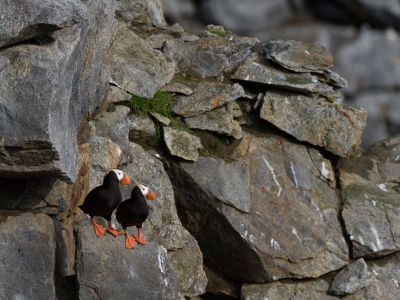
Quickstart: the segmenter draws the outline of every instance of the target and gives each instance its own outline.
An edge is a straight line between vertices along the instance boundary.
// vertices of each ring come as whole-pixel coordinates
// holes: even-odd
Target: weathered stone
[[[300,282],[282,282],[263,284],[244,284],[242,287],[241,300],[259,300],[263,299],[276,300],[286,299],[301,300],[307,300],[311,299],[320,300],[328,300],[339,299],[326,293],[330,283],[322,279]]]
[[[398,300],[400,283],[399,275],[400,265],[400,254],[398,251],[396,254],[377,260],[367,262],[369,271],[368,286],[357,292],[351,295],[344,297],[344,299],[349,300],[379,299]]]
[[[282,130],[294,136],[299,140],[308,142],[325,148],[329,151],[342,157],[350,156],[356,152],[361,141],[361,136],[366,120],[366,113],[364,110],[340,105],[333,103],[321,97],[317,98],[281,92],[267,92],[264,98],[264,102],[260,113],[260,117],[275,125]]]
[[[235,101],[237,99],[244,96],[244,89],[238,84],[225,84],[217,82],[203,82],[198,84],[194,91],[193,95],[186,97],[180,97],[172,109],[175,114],[186,117],[191,117],[214,109],[220,107],[229,102]]]
[[[166,248],[168,252],[167,257],[167,261],[178,284],[178,290],[181,295],[191,296],[203,294],[207,281],[202,266],[203,265],[202,254],[196,241],[182,226],[177,214],[175,205],[174,192],[170,181],[160,161],[147,153],[138,145],[131,143],[127,153],[129,158],[120,168],[130,175],[133,179],[150,187],[157,195],[157,200],[149,204],[150,206],[150,215],[143,227],[143,231],[147,241],[154,241]],[[124,198],[128,198],[132,189],[123,187],[122,192]]]
[[[149,23],[156,25],[166,25],[166,22],[164,18],[162,7],[161,0],[134,0],[136,1],[128,0],[120,0],[116,2],[116,15],[120,17],[125,21],[129,22],[134,21]]]
[[[213,110],[190,118],[186,118],[185,121],[186,124],[189,128],[196,129],[206,130],[230,136],[234,137],[236,139],[242,138],[242,131],[240,125],[233,118],[232,114],[229,113],[226,107],[222,107]]]
[[[333,66],[333,57],[323,46],[300,41],[288,40],[274,40],[266,43],[263,47],[264,55],[267,59],[271,60],[285,68],[297,72],[321,72],[326,71]]]
[[[209,268],[205,266],[204,268],[205,270],[208,282],[207,285],[207,293],[212,295],[215,297],[221,297],[237,299],[240,298],[240,285],[225,278],[220,277],[220,276]]]
[[[326,79],[328,84],[338,88],[347,88],[348,86],[347,80],[341,77],[340,75],[333,71],[329,70],[328,70],[324,72],[324,75]]]
[[[96,135],[107,138],[114,142],[122,147],[126,146],[129,141],[129,131],[130,125],[128,121],[128,116],[130,109],[125,106],[119,105],[117,106],[111,106],[110,109],[104,112],[97,116],[94,122],[96,130]]]
[[[113,32],[113,3],[109,1],[39,1],[21,1],[16,4],[7,0],[5,14],[2,21],[9,30],[2,38],[6,40],[14,37],[14,42],[32,35],[40,34],[49,27],[68,26],[54,32],[41,41],[33,41],[4,48],[0,54],[1,68],[0,79],[2,83],[0,90],[0,140],[4,141],[0,149],[0,172],[3,176],[22,177],[51,175],[71,181],[75,181],[77,153],[76,135],[82,117],[92,112],[103,98],[109,77],[109,64],[107,60]],[[69,22],[76,25],[68,27]]]
[[[151,118],[147,115],[143,114],[130,114],[129,117],[130,125],[129,136],[129,140],[133,142],[140,143],[146,143],[150,145],[157,145],[157,130],[155,125]]]
[[[99,136],[94,136],[89,142],[89,157],[91,166],[89,180],[90,180],[89,187],[90,190],[99,185],[102,184],[104,176],[109,169],[116,168],[120,162],[122,153],[121,148],[110,140]]]
[[[198,150],[202,148],[201,142],[199,138],[193,135],[183,131],[174,129],[169,127],[164,127],[164,140],[170,154],[176,156],[180,157],[186,160],[196,161],[198,158]]]
[[[173,63],[169,62],[166,58],[160,51],[152,49],[145,41],[124,25],[119,24],[112,51],[113,55],[112,62],[112,69],[111,76],[118,86],[123,89],[132,94],[148,98],[152,98],[157,91],[165,84],[169,82],[173,77],[175,73],[175,67]]]
[[[398,184],[400,177],[400,136],[398,135],[373,146],[362,155],[348,160],[340,160],[339,165],[340,176],[344,205],[342,214],[347,232],[352,243],[353,257],[372,257],[385,255],[400,250],[400,195]]]
[[[243,116],[243,114],[240,105],[235,102],[229,102],[226,106],[228,111],[234,118],[238,118]]]
[[[184,95],[189,95],[193,94],[193,90],[189,87],[184,84],[177,82],[171,82],[165,86],[160,90],[173,93],[183,94]]]
[[[340,271],[334,278],[329,289],[329,293],[334,295],[341,296],[354,293],[354,292],[367,286],[368,284],[368,276],[367,265],[364,260],[361,258],[350,264]]]
[[[153,242],[148,242],[146,246],[137,246],[133,251],[125,249],[124,240],[123,236],[116,238],[110,235],[107,235],[101,238],[97,238],[89,221],[90,220],[84,219],[76,226],[78,243],[77,256],[77,276],[79,287],[79,298],[84,299],[132,299],[132,295],[139,299],[177,299],[177,293],[176,283],[171,275],[171,271],[167,263],[167,252],[165,248]],[[131,282],[127,285],[127,278]]]
[[[263,282],[285,278],[313,278],[340,268],[347,263],[348,251],[337,216],[339,201],[335,192],[325,180],[321,180],[320,169],[316,167],[316,159],[310,156],[310,149],[302,145],[290,142],[281,137],[268,134],[262,138],[247,134],[230,157],[226,157],[227,162],[220,159],[200,157],[197,163],[182,163],[171,165],[171,174],[175,188],[181,220],[198,241],[202,249],[206,264],[215,267],[217,272],[224,276],[240,282]],[[334,173],[331,163],[318,154],[326,169],[326,173]]]
[[[116,86],[111,85],[110,84],[109,89],[106,95],[105,102],[112,103],[126,101],[132,98],[132,95],[131,95],[122,89]]]
[[[203,77],[211,77],[218,76],[222,71],[232,69],[249,56],[252,47],[258,43],[258,40],[254,38],[232,36],[231,38],[227,38],[216,36],[202,38],[196,41],[187,43],[179,40],[170,40],[166,41],[163,48],[163,52],[171,59],[176,62],[180,70],[186,69],[190,69],[197,73]]]
[[[54,281],[55,263],[55,244],[54,227],[52,219],[44,214],[20,213],[1,211],[0,216],[0,256],[2,259],[0,277],[0,298],[5,299],[56,299]]]
[[[150,112],[150,115],[157,121],[163,125],[168,126],[170,125],[171,121],[170,119],[158,113],[154,112]]]
[[[230,78],[246,82],[251,82],[260,84],[264,84],[268,86],[274,86],[286,89],[308,93],[319,94],[331,98],[336,98],[340,96],[334,91],[332,87],[319,81],[317,76],[306,73],[301,74],[297,73],[292,73],[277,69],[269,65],[259,63],[249,59],[242,63],[235,73]]]

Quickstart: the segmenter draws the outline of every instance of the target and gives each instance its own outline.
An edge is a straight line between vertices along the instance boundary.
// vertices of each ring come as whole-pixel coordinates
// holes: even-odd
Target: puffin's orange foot
[[[102,225],[96,223],[92,226],[94,226],[96,236],[99,237],[104,235],[105,234],[105,230]]]
[[[112,235],[116,237],[122,235],[123,233],[124,232],[111,228],[107,228],[107,231],[111,233]]]
[[[139,235],[136,239],[139,244],[144,245],[146,244],[146,242],[143,236],[141,235]]]
[[[125,245],[127,249],[133,249],[135,246],[136,242],[134,237],[129,235],[127,235],[125,241]]]

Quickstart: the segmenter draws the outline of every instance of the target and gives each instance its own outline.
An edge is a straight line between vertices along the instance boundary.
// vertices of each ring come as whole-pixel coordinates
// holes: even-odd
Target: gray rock
[[[154,112],[150,112],[150,115],[157,121],[163,125],[168,126],[170,125],[171,121],[170,119],[158,113]]]
[[[211,77],[218,76],[222,71],[230,70],[236,66],[242,61],[248,57],[251,51],[252,47],[258,43],[258,40],[254,38],[232,36],[231,38],[227,38],[216,36],[212,36],[210,37],[202,38],[193,42],[185,42],[178,40],[170,40],[166,41],[163,48],[163,52],[171,59],[176,62],[180,70],[189,69],[197,73],[203,77]]]
[[[339,200],[334,189],[325,181],[320,179],[320,171],[315,165],[317,161],[314,157],[319,156],[327,173],[334,173],[331,163],[315,150],[270,134],[259,137],[246,134],[231,156],[225,156],[226,160],[200,157],[197,163],[187,163],[171,164],[170,174],[174,185],[181,219],[183,223],[199,242],[207,264],[216,268],[216,272],[235,281],[260,283],[285,278],[314,278],[340,268],[348,262],[348,251],[337,216]],[[315,152],[312,159],[309,152]]]
[[[149,242],[146,246],[138,246],[133,250],[126,250],[123,236],[116,238],[110,235],[97,238],[88,219],[81,221],[77,226],[77,237],[79,246],[77,250],[77,278],[79,286],[79,298],[84,299],[132,299],[132,295],[141,299],[177,299],[177,293],[176,283],[173,278],[167,262],[167,252],[165,248],[153,242]],[[127,285],[127,278],[131,282]]]
[[[109,89],[106,95],[105,102],[110,103],[112,103],[126,101],[132,98],[132,95],[131,95],[122,89],[112,85],[111,86],[110,84]]]
[[[366,120],[366,111],[333,103],[321,97],[317,98],[281,92],[267,92],[264,98],[264,102],[260,113],[260,117],[275,125],[282,130],[294,136],[299,140],[308,142],[325,148],[329,151],[342,157],[350,156],[356,152],[361,141],[361,136]]]
[[[131,94],[140,96],[151,99],[158,90],[172,79],[175,73],[175,65],[167,60],[165,56],[160,51],[152,49],[145,41],[124,25],[119,24],[112,51],[113,55],[112,62],[112,69],[111,76],[118,86]]]
[[[2,263],[0,275],[0,298],[5,299],[56,299],[54,281],[55,263],[55,244],[54,227],[52,219],[45,214],[22,213],[7,213],[3,211],[0,216],[0,244],[1,242],[0,255],[2,258]]]
[[[236,139],[242,138],[242,131],[240,126],[237,121],[233,120],[233,114],[229,113],[226,107],[221,107],[205,113],[189,118],[185,118],[185,122],[188,127],[193,129],[197,129],[206,130],[230,136],[234,137]]]
[[[365,130],[364,130],[362,138],[362,145],[369,146],[394,134],[400,132],[400,100],[399,102],[400,93],[396,92],[371,92],[359,94],[353,101],[349,101],[348,104],[363,108],[367,110],[368,116]]]
[[[203,148],[200,139],[200,138],[186,132],[168,127],[164,127],[164,140],[166,144],[168,150],[171,155],[177,156],[182,158],[186,160],[196,161],[198,158],[198,150]]]
[[[184,97],[180,97],[177,101],[172,110],[175,114],[186,117],[191,117],[214,109],[220,107],[229,102],[235,101],[237,99],[244,96],[244,89],[238,84],[227,84],[216,82],[202,82],[197,85],[192,96]]]
[[[391,89],[399,87],[399,83],[396,79],[400,74],[400,65],[397,61],[397,58],[400,54],[400,46],[398,42],[399,38],[398,33],[392,30],[387,30],[386,32],[371,30],[364,27],[351,43],[345,43],[339,48],[335,54],[336,63],[338,72],[344,76],[349,81],[349,86],[346,92],[352,94],[367,89],[375,90],[380,89]],[[380,60],[372,59],[375,57],[380,57]],[[357,64],[357,68],[353,67]]]
[[[368,284],[368,274],[367,265],[364,260],[361,258],[350,264],[340,271],[334,278],[329,289],[329,293],[334,295],[341,296],[354,293],[354,292],[367,286]]]
[[[92,113],[103,98],[109,77],[109,64],[107,60],[113,32],[113,3],[109,1],[20,1],[16,4],[7,0],[7,17],[1,19],[9,30],[4,40],[14,37],[18,40],[26,38],[24,28],[34,28],[47,27],[52,21],[46,18],[54,18],[67,26],[70,22],[76,25],[58,30],[43,40],[41,45],[39,41],[14,46],[3,49],[0,54],[0,60],[2,65],[0,95],[0,138],[3,142],[0,148],[0,173],[4,176],[21,177],[51,175],[71,181],[75,180],[76,173],[77,153],[76,136],[82,117]],[[60,19],[65,16],[65,22]],[[85,21],[81,20],[82,13]],[[15,15],[11,14],[16,9]]]
[[[308,93],[318,94],[332,98],[336,98],[340,96],[335,92],[331,86],[319,82],[318,77],[307,73],[300,74],[296,73],[291,73],[279,70],[269,65],[259,63],[249,59],[242,63],[231,77],[232,79],[262,84],[269,86],[274,86],[286,89]]]
[[[163,87],[162,90],[163,91],[174,93],[182,94],[185,95],[189,95],[193,94],[193,90],[189,87],[184,84],[177,82],[170,82],[170,83]]]
[[[331,70],[328,70],[324,72],[324,75],[328,84],[335,87],[340,88],[346,88],[348,87],[348,83],[346,79],[342,78],[340,75],[335,72]]]
[[[243,114],[240,105],[235,102],[229,102],[226,106],[228,111],[234,118],[238,118],[243,116]]]
[[[202,266],[203,266],[202,254],[196,241],[181,224],[176,211],[174,193],[171,183],[162,164],[159,160],[147,153],[138,145],[131,143],[127,153],[130,158],[120,168],[131,176],[135,180],[149,186],[157,195],[157,200],[149,204],[150,206],[150,215],[143,227],[143,231],[147,241],[153,241],[161,245],[167,249],[167,262],[171,269],[178,286],[177,290],[181,295],[192,296],[204,293],[207,282]],[[124,198],[129,198],[132,187],[126,188],[122,186],[122,193]]]
[[[315,44],[308,43],[300,41],[288,40],[275,40],[266,43],[263,47],[264,55],[267,59],[271,60],[285,68],[297,72],[321,72],[329,70],[333,65],[333,56],[322,46]]]
[[[130,114],[129,117],[130,125],[129,136],[129,140],[133,142],[140,143],[146,143],[150,145],[157,145],[157,130],[155,125],[152,119],[148,115],[142,114]]]
[[[244,284],[242,287],[241,296],[241,300],[259,300],[263,299],[276,300],[286,299],[301,300],[315,299],[322,300],[329,300],[338,299],[338,298],[327,294],[326,292],[329,287],[329,283],[325,280],[321,279],[301,282],[280,282],[264,284]]]
[[[373,257],[385,255],[400,250],[400,209],[398,184],[400,177],[400,136],[398,135],[373,146],[362,155],[348,160],[340,160],[339,165],[340,176],[344,205],[342,214],[346,230],[352,243],[353,257]]]
[[[367,261],[369,273],[368,286],[357,292],[344,298],[344,299],[349,300],[378,299],[387,299],[394,300],[398,299],[399,291],[399,281],[400,259],[400,253],[398,253],[378,260],[372,261]]]
[[[209,268],[205,266],[204,268],[207,276],[208,281],[207,286],[207,293],[212,295],[216,297],[223,297],[236,299],[240,299],[240,286],[238,283],[228,280],[230,279],[223,278],[218,274]]]
[[[104,177],[109,169],[116,168],[121,160],[122,152],[121,148],[116,144],[110,140],[106,138],[95,136],[90,140],[88,144],[89,149],[89,159],[91,167],[89,171],[89,186],[90,190],[99,185],[102,184]]]
[[[98,115],[94,121],[96,133],[96,135],[107,138],[114,142],[122,147],[126,146],[129,141],[129,134],[130,124],[128,120],[128,115],[130,111],[128,107],[120,105],[115,106],[110,106],[109,110],[105,111]]]
[[[122,18],[123,20],[128,22],[135,21],[148,23],[156,25],[166,25],[166,22],[164,18],[162,7],[161,0],[116,0],[116,15]]]

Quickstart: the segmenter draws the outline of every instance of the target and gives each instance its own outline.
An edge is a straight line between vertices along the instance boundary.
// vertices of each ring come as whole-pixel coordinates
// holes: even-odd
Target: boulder
[[[161,0],[116,0],[116,15],[124,20],[124,21],[129,22],[135,21],[136,22],[142,22],[157,25],[166,25],[166,22],[164,18]]]
[[[83,117],[93,112],[104,96],[109,75],[108,55],[113,33],[113,3],[109,1],[21,1],[5,1],[5,16],[2,20],[6,32],[2,37],[4,43],[12,43],[0,51],[1,72],[0,103],[0,175],[10,177],[27,177],[49,175],[74,182],[77,171],[77,149],[76,138],[79,125]]]
[[[172,164],[169,170],[175,188],[180,216],[183,223],[199,242],[205,258],[205,262],[224,277],[237,281],[262,283],[283,278],[314,278],[340,268],[348,262],[348,251],[337,216],[338,212],[339,200],[334,189],[335,184],[334,173],[331,163],[316,150],[271,134],[255,135],[246,134],[231,156],[226,156],[225,160],[202,156],[196,163],[184,163]]]
[[[287,69],[297,72],[321,72],[328,71],[333,65],[333,57],[327,50],[327,49],[320,45],[308,43],[300,41],[288,40],[275,40],[267,42],[263,47],[264,56],[268,59],[278,64]]]
[[[202,38],[196,41],[190,42],[186,42],[178,40],[167,40],[163,47],[163,51],[171,60],[175,61],[180,70],[189,69],[203,77],[216,77],[224,71],[232,69],[249,56],[252,48],[258,43],[258,39],[253,38],[223,35],[223,37],[215,35]]]
[[[149,145],[157,145],[158,141],[157,136],[157,129],[152,119],[148,115],[144,114],[137,114],[133,113],[128,116],[130,122],[129,137],[129,141],[141,144],[145,143]]]
[[[238,84],[227,84],[216,82],[202,82],[197,85],[192,95],[187,97],[183,96],[178,99],[172,110],[175,114],[186,117],[190,117],[195,116],[222,106],[227,103],[232,102],[244,96],[244,89]]]
[[[334,278],[329,289],[329,293],[334,295],[341,296],[353,293],[367,286],[368,284],[368,274],[367,265],[364,260],[361,258],[350,264],[340,271]]]
[[[232,79],[244,82],[254,83],[272,87],[277,87],[289,90],[297,91],[308,94],[319,94],[334,99],[341,96],[330,86],[324,83],[320,82],[317,76],[306,73],[296,73],[280,70],[266,63],[262,64],[251,59],[248,59],[239,66],[235,73],[231,74]]]
[[[175,65],[171,62],[159,51],[152,48],[140,37],[131,30],[124,24],[120,23],[117,28],[114,44],[111,51],[113,52],[111,77],[117,86],[131,94],[151,99],[158,90],[172,79],[175,73]]]
[[[205,113],[189,118],[185,118],[185,122],[188,127],[194,129],[206,130],[233,137],[236,139],[242,138],[242,130],[238,122],[233,119],[233,115],[228,111],[226,107],[221,107]]]
[[[150,203],[150,214],[148,219],[143,226],[143,231],[147,241],[152,241],[164,247],[167,251],[167,263],[170,267],[178,286],[177,290],[180,295],[192,296],[199,295],[204,293],[207,282],[203,269],[203,260],[201,251],[196,241],[182,225],[178,217],[175,204],[174,191],[163,165],[159,160],[145,152],[139,145],[130,142],[130,146],[126,153],[127,157],[125,162],[119,168],[127,173],[135,180],[148,186],[157,194],[157,200]],[[127,188],[123,187],[122,192],[124,199],[129,198],[132,186]]]
[[[352,245],[353,257],[373,257],[385,255],[400,250],[400,195],[399,191],[400,167],[400,136],[396,135],[372,146],[361,155],[348,160],[341,160],[338,165],[342,190],[342,195],[344,203],[342,214],[346,230]]]
[[[201,143],[200,138],[184,131],[175,129],[168,127],[164,127],[163,132],[164,130],[164,140],[168,150],[170,154],[175,156],[180,157],[186,160],[196,161],[198,158],[198,150],[203,148]]]
[[[361,135],[365,125],[367,115],[365,110],[346,106],[333,103],[321,97],[318,98],[296,94],[291,94],[286,92],[268,91],[265,95],[263,104],[260,113],[260,117],[276,126],[282,130],[292,135],[299,140],[308,142],[314,145],[320,146],[337,155],[343,157],[350,156],[356,152],[361,141]]]
[[[54,225],[52,220],[49,216],[40,213],[36,214],[28,212],[23,213],[19,213],[7,211],[0,211],[0,218],[0,256],[2,259],[0,277],[0,298],[5,299],[55,299],[56,295],[54,277],[56,261],[55,260],[55,251],[56,245],[55,240]]]

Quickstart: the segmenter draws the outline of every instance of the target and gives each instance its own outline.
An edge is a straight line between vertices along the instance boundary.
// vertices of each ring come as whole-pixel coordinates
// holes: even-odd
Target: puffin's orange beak
[[[152,200],[150,201],[156,200],[157,196],[156,198],[156,193],[152,192],[154,191],[149,191],[146,196],[147,200]]]
[[[125,185],[129,185],[131,182],[131,178],[127,175],[125,175],[120,182],[121,184]]]

